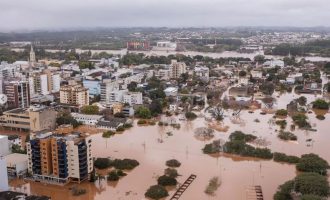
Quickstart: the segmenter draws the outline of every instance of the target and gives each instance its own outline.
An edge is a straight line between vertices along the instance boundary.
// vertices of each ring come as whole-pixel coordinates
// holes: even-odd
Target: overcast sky
[[[116,27],[139,26],[154,26],[183,27],[194,26],[198,27],[213,26],[304,26],[330,26],[330,0],[0,0],[0,31],[48,29],[91,27]]]

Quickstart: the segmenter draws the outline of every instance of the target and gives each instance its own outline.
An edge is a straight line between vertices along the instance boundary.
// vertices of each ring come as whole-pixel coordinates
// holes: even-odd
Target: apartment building
[[[54,129],[56,125],[56,118],[57,112],[53,109],[49,107],[43,106],[32,106],[29,108],[18,108],[4,112],[2,116],[0,116],[0,126],[1,126],[8,129],[14,130],[27,131],[31,130],[34,131],[38,131],[46,129]]]
[[[142,94],[141,92],[129,92],[123,95],[123,103],[128,103],[130,106],[135,105],[139,105],[143,103]]]
[[[9,81],[4,81],[4,94],[6,94],[8,99],[7,101],[8,103],[8,107],[11,108],[25,108],[29,107],[30,103],[30,97],[29,84],[27,81],[15,80],[7,80]]]
[[[171,63],[170,68],[171,74],[171,78],[180,78],[181,75],[187,72],[186,69],[186,64],[183,62],[177,62],[177,60],[172,60]]]
[[[44,182],[56,184],[65,184],[71,182],[80,182],[88,179],[90,174],[93,170],[92,145],[92,141],[90,137],[85,137],[78,134],[60,135],[46,131],[31,133],[30,140],[26,145],[28,158],[28,172],[31,173],[34,179]]]
[[[65,85],[67,86],[62,86],[60,89],[60,103],[74,105],[81,107],[82,106],[89,105],[89,90],[80,85]]]
[[[49,70],[44,70],[43,72],[39,73],[35,73],[31,74],[29,78],[30,90],[30,94],[33,95],[41,94],[42,95],[46,95],[52,93],[59,92],[60,90],[60,85],[61,79],[60,74],[53,72],[52,72]]]
[[[200,66],[196,66],[194,69],[194,75],[199,78],[203,81],[208,82],[209,80],[209,69],[208,67]]]

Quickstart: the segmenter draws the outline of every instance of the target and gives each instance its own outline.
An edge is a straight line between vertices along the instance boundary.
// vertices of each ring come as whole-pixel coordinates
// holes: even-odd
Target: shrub
[[[115,167],[116,169],[125,170],[131,170],[138,166],[139,164],[140,163],[136,160],[131,159],[127,159],[119,160],[121,159],[116,159],[111,162],[111,166]]]
[[[84,114],[91,115],[95,115],[99,114],[99,107],[95,105],[85,105],[87,106],[83,106],[81,109],[81,112]]]
[[[75,196],[79,196],[87,193],[87,190],[86,189],[76,188],[78,187],[73,187],[72,190],[72,195]]]
[[[120,177],[118,175],[116,171],[114,170],[115,171],[111,171],[108,175],[107,180],[110,181],[118,181]]]
[[[329,103],[322,99],[318,99],[311,104],[313,104],[313,108],[319,109],[323,109],[328,110],[329,108]]]
[[[256,136],[250,134],[246,134],[240,131],[236,131],[232,133],[231,134],[229,137],[229,138],[231,141],[235,140],[239,140],[247,142],[251,142],[257,138]]]
[[[323,115],[317,115],[316,118],[320,120],[324,120],[325,118],[325,116]]]
[[[306,195],[302,195],[301,198],[301,200],[324,200],[324,197],[319,196],[315,195],[307,194]]]
[[[167,186],[173,186],[177,184],[177,180],[175,178],[164,175],[162,176],[160,176],[157,181],[158,183],[158,185]]]
[[[288,115],[288,111],[284,109],[279,109],[281,110],[277,110],[276,113],[277,116],[287,116]]]
[[[188,120],[193,120],[197,118],[197,115],[195,113],[191,112],[187,112],[186,111],[185,116]]]
[[[279,125],[281,129],[285,129],[286,125],[287,125],[287,121],[285,120],[278,120],[275,122],[277,126],[278,125]]]
[[[111,162],[110,159],[106,158],[97,158],[94,162],[94,166],[98,169],[105,169],[111,166]]]
[[[121,170],[117,170],[116,172],[118,173],[116,174],[120,177],[128,175],[127,174]]]
[[[167,168],[166,170],[165,168],[164,174],[167,176],[174,178],[178,177],[179,175],[176,169],[171,168]]]
[[[156,200],[167,197],[169,195],[167,191],[163,186],[158,185],[154,185],[150,187],[145,194],[145,198],[146,197],[153,199],[157,199]]]
[[[290,132],[284,131],[280,131],[280,133],[278,135],[279,138],[283,140],[290,140],[295,141],[297,140],[297,136]]]
[[[300,160],[297,164],[296,166],[297,170],[304,172],[314,172],[322,175],[326,175],[327,174],[327,170],[329,167],[329,166],[328,162],[317,155],[312,153],[310,154],[306,154],[302,155]]]
[[[289,156],[283,153],[280,153],[276,152],[273,154],[273,158],[275,162],[284,162],[294,164],[299,162],[300,160],[300,158],[296,156]]]
[[[117,132],[121,132],[125,130],[126,129],[122,126],[119,126],[116,130]]]
[[[158,124],[159,126],[163,126],[165,124],[163,122],[159,121]]]
[[[166,162],[166,166],[171,167],[180,167],[181,165],[181,164],[178,160],[174,159],[172,159],[167,161]]]
[[[212,142],[213,143],[208,144],[207,143],[203,149],[203,153],[208,154],[210,154],[219,153],[221,150],[220,140],[216,140]]]
[[[147,124],[147,121],[143,119],[139,119],[141,120],[138,120],[137,124],[142,125]]]
[[[306,115],[300,113],[298,114],[294,114],[296,115],[292,116],[292,118],[295,124],[299,126],[301,128],[309,128],[312,126],[307,122],[307,118],[308,119]]]

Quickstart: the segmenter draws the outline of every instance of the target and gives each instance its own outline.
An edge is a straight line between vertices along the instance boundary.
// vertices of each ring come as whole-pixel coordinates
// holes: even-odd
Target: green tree
[[[151,117],[151,113],[149,109],[150,108],[148,108],[144,106],[141,106],[137,108],[135,113],[137,117],[144,119],[150,119]]]
[[[95,105],[85,105],[87,106],[83,106],[81,109],[81,112],[84,114],[91,115],[95,115],[99,114],[99,107]]]
[[[167,191],[163,186],[158,185],[154,185],[150,187],[145,194],[146,197],[157,200],[163,198],[167,197],[169,195]]]
[[[313,172],[318,173],[322,175],[326,175],[327,174],[327,170],[329,167],[329,165],[327,161],[315,154],[311,153],[312,154],[306,154],[302,155],[300,160],[297,164],[296,166],[297,170],[304,172]]]
[[[313,102],[313,108],[320,109],[328,110],[329,108],[329,103],[322,99],[317,99],[317,100]]]
[[[158,183],[158,185],[167,186],[175,186],[177,184],[177,180],[174,178],[169,176],[163,175],[164,176],[160,176],[157,181]]]

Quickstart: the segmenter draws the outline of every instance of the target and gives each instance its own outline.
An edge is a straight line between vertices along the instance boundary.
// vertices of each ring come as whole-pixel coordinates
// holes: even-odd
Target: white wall
[[[0,191],[5,191],[9,189],[8,185],[8,181],[7,166],[6,162],[4,158],[0,157]]]
[[[6,136],[0,135],[0,156],[5,156],[9,154],[10,152],[8,137],[9,136]]]

